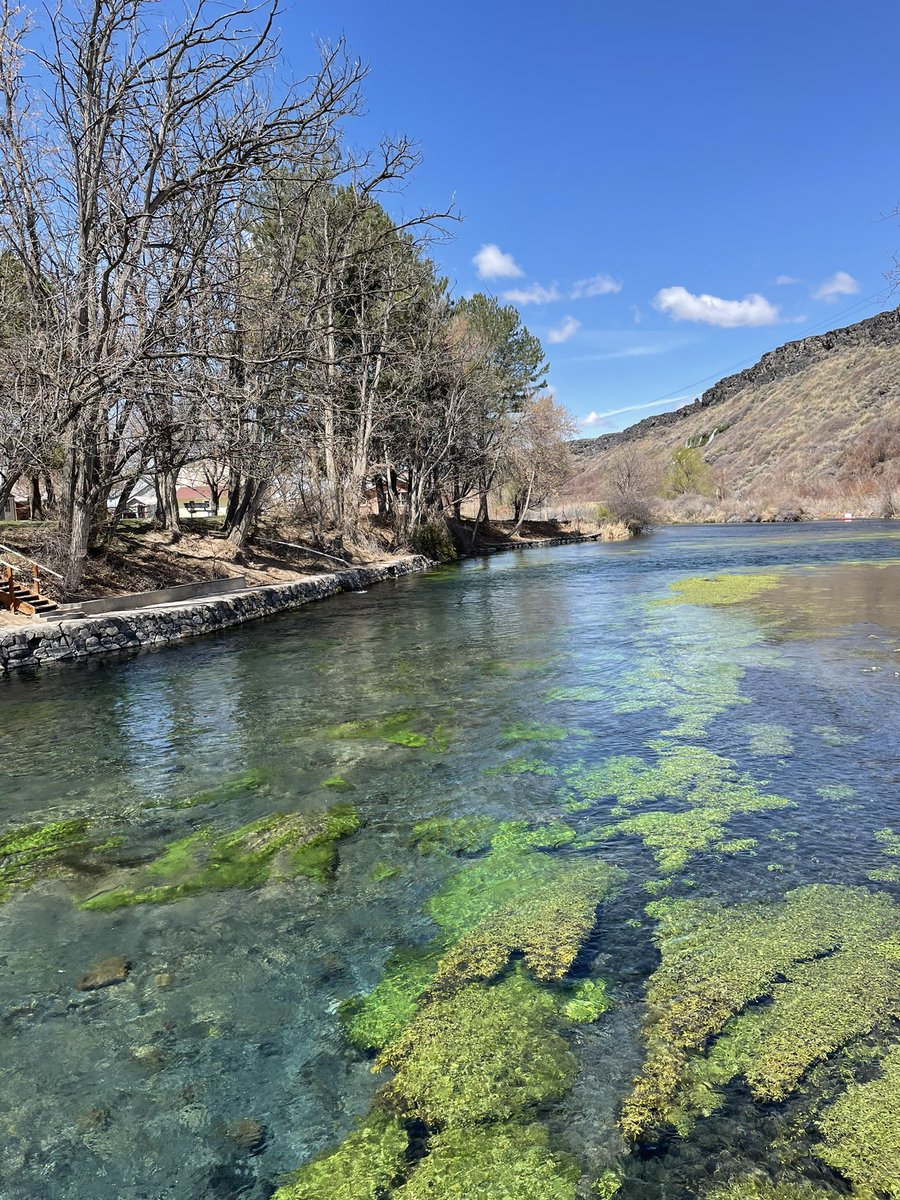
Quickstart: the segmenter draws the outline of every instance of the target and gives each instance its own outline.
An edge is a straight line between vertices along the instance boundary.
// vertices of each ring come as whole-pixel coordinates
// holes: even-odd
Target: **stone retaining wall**
[[[70,620],[45,621],[0,632],[0,673],[146,646],[159,645],[198,636],[298,607],[342,592],[362,590],[376,583],[425,570],[434,564],[418,554],[382,566],[350,569],[302,581],[255,588],[212,599]]]

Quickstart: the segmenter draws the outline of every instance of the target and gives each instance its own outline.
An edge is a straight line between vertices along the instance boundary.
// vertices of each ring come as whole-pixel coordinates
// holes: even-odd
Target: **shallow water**
[[[900,554],[896,524],[671,529],[625,545],[583,545],[502,555],[396,581],[188,645],[0,681],[0,831],[76,816],[88,818],[93,841],[122,840],[95,856],[63,862],[0,905],[0,1071],[0,1190],[4,1199],[181,1200],[269,1197],[284,1174],[345,1137],[384,1081],[348,1042],[338,1011],[341,1001],[374,988],[395,945],[425,945],[436,933],[425,906],[461,862],[409,848],[411,825],[434,816],[567,821],[592,846],[556,852],[612,862],[629,873],[578,964],[580,975],[605,979],[615,1006],[567,1035],[581,1068],[571,1091],[539,1112],[555,1146],[575,1154],[587,1182],[604,1168],[619,1172],[623,1200],[687,1200],[733,1169],[769,1168],[782,1111],[752,1103],[737,1085],[721,1109],[689,1136],[629,1149],[616,1131],[616,1116],[643,1058],[644,985],[658,963],[645,885],[666,877],[668,896],[780,900],[790,888],[811,883],[861,885],[900,897],[898,885],[868,877],[891,863],[875,833],[900,821]],[[614,798],[584,799],[584,777],[615,755],[664,756],[661,738],[725,755],[764,792],[786,798],[791,806],[734,814],[723,837],[757,841],[744,852],[710,844],[670,871],[634,833],[587,839],[609,827]],[[221,835],[273,812],[319,812],[339,799],[353,801],[364,827],[338,846],[338,865],[330,879],[291,878],[106,911],[83,909],[78,902],[121,884],[173,842],[204,828]],[[778,586],[734,606],[656,605],[679,579],[725,571],[774,572]],[[424,745],[336,734],[334,726],[398,713]],[[92,963],[121,954],[132,964],[126,981],[98,991],[76,992],[72,984]],[[243,1117],[260,1122],[265,1137],[248,1149],[227,1127]],[[847,1188],[811,1157],[807,1172],[839,1196]],[[513,740],[511,730],[556,728],[554,739]],[[323,784],[336,776],[351,786],[339,794]],[[219,788],[205,803],[178,804]]]

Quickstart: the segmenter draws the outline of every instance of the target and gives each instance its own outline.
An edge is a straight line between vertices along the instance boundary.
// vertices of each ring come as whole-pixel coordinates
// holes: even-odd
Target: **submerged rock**
[[[80,991],[88,991],[102,989],[122,982],[126,979],[130,969],[130,965],[127,959],[121,955],[117,955],[93,964],[75,983],[75,988]]]
[[[225,1128],[225,1138],[243,1152],[254,1153],[259,1151],[264,1147],[266,1140],[266,1130],[262,1123],[255,1118],[243,1117],[231,1121]]]

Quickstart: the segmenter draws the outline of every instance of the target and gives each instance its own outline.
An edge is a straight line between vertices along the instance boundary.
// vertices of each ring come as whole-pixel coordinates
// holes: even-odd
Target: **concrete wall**
[[[409,556],[382,566],[351,569],[291,583],[261,587],[213,599],[71,620],[45,621],[0,632],[0,674],[145,646],[156,646],[198,636],[291,609],[344,592],[364,589],[376,583],[427,569],[434,564],[422,556]]]
[[[128,611],[163,604],[181,603],[190,600],[248,590],[247,580],[242,576],[178,585],[162,589],[122,596],[109,596],[94,600],[81,601],[74,606],[82,610],[87,617],[116,611]]]

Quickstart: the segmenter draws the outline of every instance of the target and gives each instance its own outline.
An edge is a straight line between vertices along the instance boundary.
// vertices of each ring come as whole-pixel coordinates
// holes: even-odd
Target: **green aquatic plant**
[[[599,702],[608,698],[608,692],[603,687],[586,686],[557,687],[548,691],[546,699],[550,701]]]
[[[819,1122],[824,1144],[816,1148],[816,1153],[854,1185],[854,1194],[866,1199],[882,1196],[900,1200],[900,1045],[895,1044],[880,1061],[880,1074],[868,1082],[851,1085],[823,1114]]]
[[[439,943],[428,946],[395,950],[388,962],[383,977],[370,993],[352,998],[342,1004],[339,1011],[349,1040],[360,1050],[379,1050],[399,1036],[415,1015],[420,999],[434,976],[441,952]]]
[[[404,1125],[385,1108],[376,1106],[371,1115],[335,1149],[318,1156],[292,1174],[275,1192],[273,1200],[381,1200],[404,1174],[409,1139]]]
[[[337,805],[322,813],[273,814],[252,822],[228,834],[217,836],[211,828],[204,828],[169,845],[156,859],[135,871],[132,883],[96,895],[81,903],[84,909],[107,911],[142,903],[167,903],[201,892],[239,887],[252,887],[272,879],[301,875],[317,879],[326,879],[336,863],[338,841],[359,830],[360,819],[350,805]]]
[[[483,774],[488,775],[513,775],[532,774],[542,776],[556,776],[556,768],[541,760],[533,757],[520,756],[509,760],[497,767],[484,769]]]
[[[750,736],[749,745],[751,753],[758,756],[784,757],[792,754],[794,741],[792,731],[786,726],[775,723],[751,723],[745,727],[746,731]]]
[[[348,721],[325,730],[325,736],[335,740],[380,741],[413,749],[427,748],[439,753],[446,749],[448,740],[446,728],[432,723],[429,733],[411,727],[412,723],[422,724],[422,717],[415,710],[406,710],[368,719]]]
[[[507,727],[502,733],[502,743],[507,745],[524,742],[552,742],[564,740],[570,736],[571,731],[563,727],[551,725],[538,725],[518,724]]]
[[[458,855],[472,855],[491,847],[507,850],[521,850],[533,848],[552,848],[573,842],[576,832],[561,821],[555,820],[535,825],[525,821],[499,821],[487,816],[458,817],[431,817],[414,825],[409,840],[422,853],[446,853]]]
[[[723,606],[746,602],[778,586],[782,579],[775,573],[759,574],[722,574],[711,577],[690,577],[671,584],[669,589],[676,595],[653,602],[660,606],[686,604],[710,606]]]
[[[321,787],[328,789],[341,792],[355,790],[354,785],[347,780],[342,776],[337,774],[329,777],[322,781]]]
[[[888,897],[860,889],[814,885],[790,891],[783,902],[726,907],[703,901],[669,900],[648,905],[648,913],[659,921],[655,937],[662,961],[648,984],[647,1060],[622,1111],[621,1126],[632,1139],[661,1124],[689,1125],[692,1116],[716,1107],[715,1089],[739,1074],[746,1078],[755,1099],[777,1101],[794,1091],[805,1071],[854,1039],[880,1026],[900,1009],[900,955],[897,950],[900,913]],[[750,1007],[765,998],[764,1007]]]
[[[835,1194],[831,1189],[824,1189],[804,1180],[774,1182],[767,1179],[749,1175],[737,1178],[704,1194],[703,1200],[830,1200]]]
[[[591,1024],[612,1007],[612,1001],[607,992],[605,984],[602,980],[588,980],[581,981],[574,989],[570,997],[562,1002],[562,1012],[565,1017],[578,1024]]]
[[[883,853],[892,858],[900,857],[900,837],[890,826],[875,832],[875,838],[883,846]],[[871,870],[867,873],[867,877],[874,882],[884,882],[894,884],[900,883],[900,863],[889,865]]]
[[[478,980],[490,980],[504,971],[511,957],[517,953],[535,978],[547,982],[562,979],[572,966],[583,943],[595,925],[597,906],[622,883],[625,873],[604,863],[566,863],[535,890],[522,893],[509,903],[495,910],[456,942],[441,958],[432,986],[435,991]]]
[[[166,806],[175,809],[184,809],[207,805],[219,804],[245,795],[252,792],[264,791],[269,785],[271,774],[268,770],[253,768],[230,777],[212,787],[201,791]],[[158,807],[155,801],[145,807]]]
[[[825,785],[815,790],[815,793],[827,801],[838,803],[852,798],[856,793],[856,789],[849,785],[836,784],[832,785]]]
[[[0,836],[0,903],[8,899],[14,889],[28,887],[40,877],[55,873],[67,865],[66,860],[87,855],[100,849],[88,836],[89,823],[85,818],[53,821],[42,825],[29,825],[12,830]]]
[[[491,985],[472,983],[446,996],[439,996],[421,1008],[402,1034],[382,1051],[375,1064],[395,1071],[388,1090],[393,1104],[403,1114],[423,1121],[430,1127],[448,1128],[487,1121],[506,1121],[521,1116],[534,1107],[559,1098],[570,1086],[576,1071],[575,1058],[556,1028],[560,1018],[553,995],[519,971]]]
[[[580,1171],[571,1156],[550,1150],[547,1130],[541,1124],[510,1122],[505,1124],[446,1129],[431,1137],[427,1156],[398,1195],[401,1200],[472,1200],[476,1197],[495,1197],[499,1200],[575,1200]]]
[[[368,877],[374,882],[381,882],[394,877],[399,874],[400,870],[398,866],[382,861],[375,863],[370,872]]]
[[[835,747],[851,745],[859,741],[858,737],[841,730],[836,726],[825,724],[812,727],[812,731],[817,734],[824,744]]]
[[[659,754],[654,766],[635,756],[617,756],[607,760],[598,770],[576,774],[570,781],[588,804],[604,797],[617,801],[611,815],[623,818],[601,830],[601,837],[638,836],[653,852],[661,871],[667,875],[682,869],[694,854],[711,848],[730,853],[752,848],[754,839],[728,840],[725,835],[727,823],[736,816],[785,808],[793,804],[788,798],[759,791],[749,775],[736,771],[733,761],[704,748],[690,745],[676,745]],[[629,816],[632,808],[653,805],[653,810]],[[679,812],[657,807],[659,803],[678,804]]]

